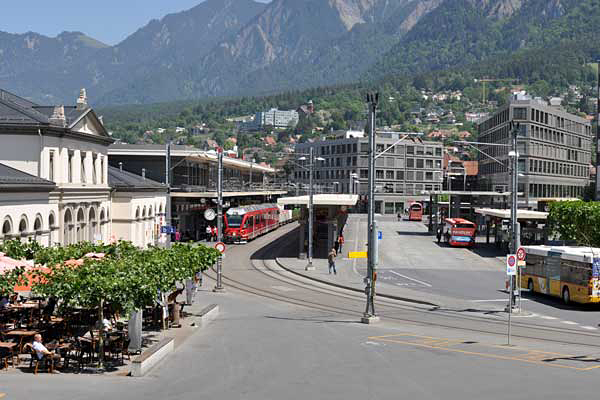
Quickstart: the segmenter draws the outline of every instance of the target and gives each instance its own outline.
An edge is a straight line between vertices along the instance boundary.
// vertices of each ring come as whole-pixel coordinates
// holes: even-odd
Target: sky
[[[131,34],[148,23],[152,19],[159,19],[167,14],[187,10],[202,2],[204,0],[105,0],[99,1],[77,0],[28,0],[24,1],[2,0],[0,15],[0,31],[12,33],[24,33],[30,31],[53,37],[64,31],[80,31],[93,38],[110,45],[117,44]],[[256,0],[265,3],[271,0]]]

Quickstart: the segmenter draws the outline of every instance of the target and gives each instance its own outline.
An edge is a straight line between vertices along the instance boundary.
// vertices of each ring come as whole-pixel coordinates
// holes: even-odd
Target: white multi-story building
[[[57,206],[56,215],[52,215],[54,225],[43,220],[43,227],[59,226],[56,238],[52,238],[53,242],[67,244],[85,240],[104,241],[109,240],[110,202],[110,189],[107,176],[108,163],[107,154],[108,145],[113,142],[104,127],[101,120],[87,104],[85,90],[82,90],[76,106],[41,106],[0,89],[0,163],[35,177],[55,183],[55,187],[49,194],[49,201]],[[15,223],[11,235],[17,234]]]
[[[255,114],[254,124],[260,127],[271,126],[275,128],[287,128],[291,125],[296,125],[299,120],[299,115],[297,111],[293,110],[285,111],[287,110],[280,110],[276,108],[273,108],[268,111],[259,112]]]

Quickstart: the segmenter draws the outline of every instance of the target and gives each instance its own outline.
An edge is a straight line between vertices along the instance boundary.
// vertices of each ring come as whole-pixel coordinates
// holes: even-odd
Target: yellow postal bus
[[[565,303],[575,302],[580,303],[600,303],[600,249],[587,247],[574,247],[562,246],[558,247],[546,246],[524,246],[526,253],[526,266],[521,269],[521,287],[525,287],[534,292],[561,297]]]

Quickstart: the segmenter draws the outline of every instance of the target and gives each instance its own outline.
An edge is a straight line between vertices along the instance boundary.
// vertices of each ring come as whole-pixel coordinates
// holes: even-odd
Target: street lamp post
[[[367,296],[366,308],[362,318],[362,323],[368,323],[378,320],[374,305],[375,293],[376,268],[375,247],[377,246],[375,234],[375,221],[374,217],[375,199],[374,195],[375,191],[375,161],[376,143],[375,132],[376,114],[379,97],[379,93],[367,94],[368,116],[368,122],[367,126],[369,138],[369,149],[368,154],[369,158],[368,193],[368,251],[367,255],[368,265],[368,274],[365,280],[366,285],[365,292]]]
[[[480,153],[507,168],[510,173],[511,195],[511,229],[512,233],[511,238],[511,252],[515,254],[520,246],[520,227],[518,221],[518,173],[518,155],[517,139],[520,126],[519,123],[510,123],[511,144],[485,143],[477,142],[457,141],[456,144],[465,144],[476,150]],[[493,146],[498,147],[510,148],[508,155],[508,163],[503,162],[479,149],[477,145]],[[514,276],[510,276],[510,284],[509,303],[507,308],[508,316],[508,344],[510,344],[511,332],[511,315],[513,310],[515,291],[515,282],[516,280]],[[520,300],[520,287],[519,290],[519,302]]]
[[[165,184],[167,188],[167,192],[165,210],[166,215],[165,218],[166,219],[165,224],[169,228],[171,225],[171,221],[172,217],[171,210],[171,154],[171,141],[169,140],[166,145],[165,162]],[[166,247],[169,248],[171,247],[171,235],[170,231],[166,235]]]
[[[303,166],[299,164],[295,164],[304,169],[309,171],[309,202],[308,206],[309,210],[308,245],[308,262],[304,270],[316,270],[312,263],[313,255],[313,224],[314,216],[313,191],[314,193],[313,181],[314,169],[316,161],[324,161],[324,158],[318,157],[314,158],[314,147],[311,146],[309,149],[308,168]],[[300,161],[305,161],[308,159],[304,156],[297,159]]]
[[[218,242],[222,242],[223,235],[222,228],[223,206],[223,152],[222,148],[218,148],[218,162],[217,203],[217,238]],[[216,285],[213,290],[215,292],[223,292],[224,288],[222,284],[222,254],[219,254],[217,261],[217,280]]]

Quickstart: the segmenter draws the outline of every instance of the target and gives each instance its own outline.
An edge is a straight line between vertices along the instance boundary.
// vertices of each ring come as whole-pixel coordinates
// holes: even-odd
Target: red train
[[[261,204],[259,205],[253,205],[231,208],[225,214],[225,218],[224,240],[228,243],[244,243],[279,227],[281,223],[281,219],[286,219],[288,211],[282,210],[275,204]],[[280,219],[280,212],[283,214]]]

